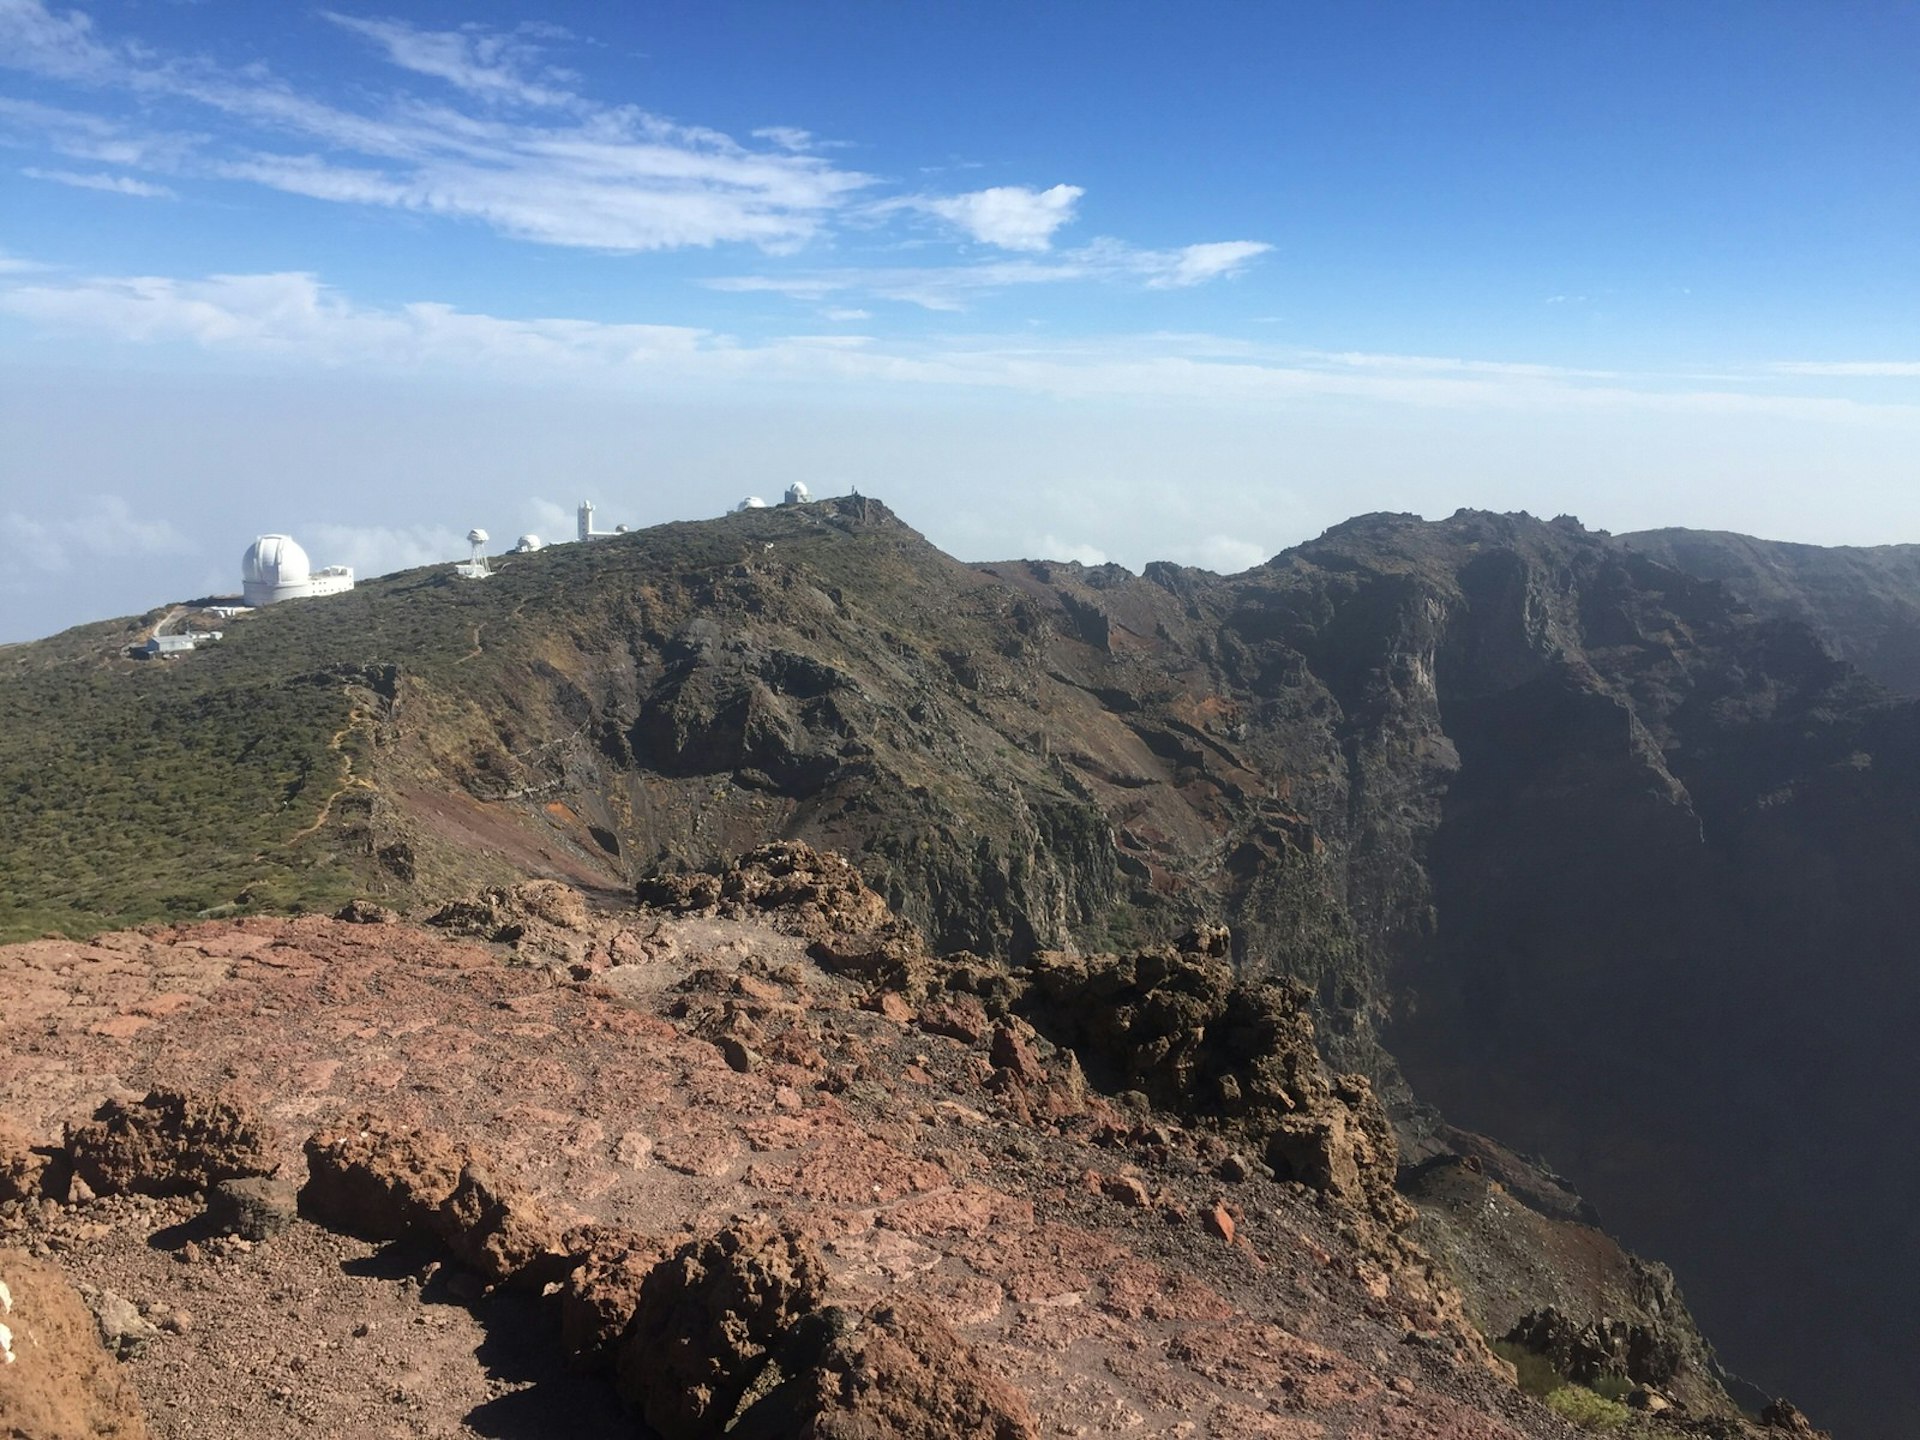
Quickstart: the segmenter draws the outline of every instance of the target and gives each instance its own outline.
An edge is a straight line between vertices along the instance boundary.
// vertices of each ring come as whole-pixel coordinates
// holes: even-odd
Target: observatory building
[[[812,497],[809,488],[802,482],[797,481],[786,490],[783,504],[789,506],[810,504]]]
[[[264,606],[291,599],[333,595],[353,589],[355,575],[350,567],[332,566],[314,570],[304,549],[288,535],[271,534],[258,537],[243,555],[243,599],[248,606]]]
[[[733,507],[733,513],[739,513],[750,510],[768,508],[766,501],[758,496],[751,495],[744,498]]]

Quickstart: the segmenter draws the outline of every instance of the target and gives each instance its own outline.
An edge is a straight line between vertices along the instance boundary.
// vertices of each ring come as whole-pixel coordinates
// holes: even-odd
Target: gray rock
[[[290,1182],[271,1177],[250,1177],[219,1182],[207,1193],[207,1213],[210,1221],[224,1232],[248,1241],[262,1241],[285,1230],[297,1217],[297,1191]]]
[[[161,1334],[160,1330],[143,1316],[135,1305],[112,1291],[81,1285],[80,1290],[96,1320],[104,1347],[121,1360],[132,1359]]]

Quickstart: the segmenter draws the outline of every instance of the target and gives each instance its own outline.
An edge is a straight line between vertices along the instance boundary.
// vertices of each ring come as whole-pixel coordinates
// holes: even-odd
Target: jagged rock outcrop
[[[1069,1045],[1115,1089],[1136,1089],[1176,1114],[1213,1120],[1257,1150],[1278,1175],[1309,1185],[1383,1237],[1404,1228],[1414,1212],[1396,1193],[1397,1149],[1387,1117],[1364,1076],[1328,1074],[1316,1045],[1309,997],[1301,985],[1276,977],[1244,980],[1225,957],[1226,937],[1214,931],[1185,949],[1168,945],[1123,956],[1042,954],[1033,963],[1026,1007],[1059,1043]]]
[[[272,1174],[277,1166],[277,1140],[271,1128],[244,1106],[226,1097],[156,1087],[138,1102],[107,1101],[89,1123],[69,1128],[64,1145],[75,1176],[98,1195],[133,1193],[167,1195],[206,1190],[224,1180]]]
[[[485,1154],[438,1131],[396,1128],[369,1114],[313,1134],[304,1145],[310,1176],[299,1197],[303,1211],[321,1222],[374,1238],[395,1239],[413,1235],[430,1236],[444,1245],[451,1257],[488,1282],[537,1291],[565,1276],[571,1264],[559,1227],[516,1186],[500,1182]]]
[[[826,1289],[827,1269],[811,1240],[774,1227],[733,1226],[708,1239],[689,1242],[647,1274],[615,1364],[620,1391],[664,1440],[701,1440],[730,1430],[749,1392],[772,1390],[785,1378],[780,1360],[805,1342],[802,1325],[822,1307]]]

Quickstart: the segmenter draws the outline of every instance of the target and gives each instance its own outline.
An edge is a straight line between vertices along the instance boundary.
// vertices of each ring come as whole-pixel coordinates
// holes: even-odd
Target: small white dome
[[[768,508],[766,501],[758,496],[748,496],[737,503],[734,509],[734,513],[755,509]]]
[[[490,538],[487,531],[476,528],[469,531],[467,538],[470,544],[477,546],[486,544]]]
[[[543,549],[545,542],[538,536],[534,534],[525,534],[520,537],[516,545],[516,551],[520,553],[532,553]]]
[[[258,537],[243,556],[243,582],[258,587],[277,588],[308,583],[312,575],[309,558],[303,548],[288,535],[271,534]]]
[[[787,489],[785,496],[785,503],[789,505],[807,504],[811,498],[811,493],[808,487],[802,482],[796,482]]]

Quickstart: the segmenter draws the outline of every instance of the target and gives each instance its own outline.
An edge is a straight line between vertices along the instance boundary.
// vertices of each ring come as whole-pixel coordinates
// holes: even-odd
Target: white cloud
[[[317,565],[345,564],[353,569],[357,580],[468,557],[470,548],[463,532],[450,526],[360,526],[326,523],[307,527],[302,542]]]
[[[1172,253],[1172,263],[1145,282],[1153,288],[1171,288],[1193,286],[1237,273],[1250,261],[1271,249],[1268,244],[1248,241],[1191,244]]]
[[[0,65],[126,92],[149,108],[182,101],[258,127],[259,134],[240,144],[203,135],[135,132],[126,124],[33,102],[0,102],[0,117],[14,132],[34,132],[61,153],[117,164],[243,181],[337,203],[391,207],[481,222],[515,238],[556,245],[631,252],[745,241],[777,254],[802,245],[873,179],[781,145],[754,149],[712,129],[678,123],[635,107],[588,102],[557,86],[553,70],[531,70],[536,52],[521,32],[426,31],[395,21],[334,20],[381,45],[388,58],[410,71],[446,80],[466,96],[501,105],[539,106],[561,114],[556,123],[529,124],[399,96],[362,113],[308,97],[261,67],[228,71],[203,60],[159,57],[141,45],[104,43],[84,15],[56,15],[37,0],[0,0]],[[284,136],[321,150],[285,151],[273,143]]]
[[[362,305],[305,273],[179,278],[149,276],[69,278],[27,273],[0,282],[0,313],[21,317],[53,335],[93,334],[130,344],[187,344],[211,352],[275,358],[286,365],[386,372],[490,376],[511,381],[611,387],[653,394],[733,393],[741,387],[938,387],[1035,394],[1069,402],[1110,399],[1267,412],[1278,406],[1346,401],[1435,409],[1790,414],[1806,420],[1912,427],[1920,418],[1920,405],[1868,401],[1833,393],[1779,393],[1780,377],[1771,370],[1727,377],[1606,374],[1508,362],[1369,354],[1339,355],[1262,348],[1218,337],[1167,333],[1052,342],[1029,335],[889,341],[852,334],[792,334],[758,342],[692,327],[487,315],[428,301],[385,307]]]
[[[1213,534],[1193,543],[1169,547],[1165,558],[1222,574],[1236,574],[1265,563],[1279,548],[1224,534]]]
[[[1860,362],[1781,362],[1769,367],[1772,372],[1783,375],[1867,378],[1920,378],[1920,362],[1882,361],[1864,361]]]
[[[719,131],[578,94],[571,73],[547,63],[544,45],[571,38],[554,26],[426,28],[402,20],[320,12],[328,22],[369,42],[400,70],[446,83],[454,93],[438,101],[400,92],[339,105],[302,92],[261,64],[235,68],[102,35],[85,14],[49,10],[43,0],[0,0],[0,65],[135,101],[139,109],[123,120],[33,101],[0,99],[0,128],[68,157],[180,179],[207,178],[252,184],[331,203],[396,209],[478,223],[518,240],[622,253],[743,243],[786,256],[838,226],[861,230],[900,213],[933,214],[976,241],[1023,254],[1046,254],[1084,193],[1079,186],[997,186],[955,195],[876,198],[877,178],[827,161],[820,152],[838,147],[793,124],[760,126],[745,144]],[[1232,275],[1268,247],[1256,241],[1225,241],[1154,252],[1098,240],[1052,266],[1021,272],[996,263],[882,277],[876,293],[940,309],[958,308],[960,294],[1027,282],[1107,278],[1122,270],[1147,289],[1189,286]],[[788,290],[853,288],[858,277],[789,280]],[[195,108],[226,121],[201,134],[188,118]],[[112,188],[132,186],[159,182],[121,178]]]
[[[37,0],[0,0],[0,58],[0,63],[60,78],[82,79],[98,77],[112,65],[112,54],[94,38],[92,20],[78,10],[56,15]]]
[[[1064,541],[1051,534],[1046,534],[1029,551],[1037,558],[1074,562],[1091,567],[1101,566],[1110,563],[1108,555],[1103,550],[1083,542]]]
[[[971,265],[856,268],[720,277],[705,282],[710,288],[737,293],[774,293],[814,303],[837,293],[855,292],[941,311],[956,311],[981,294],[1027,285],[1098,282],[1139,285],[1151,289],[1182,288],[1229,276],[1272,247],[1258,242],[1218,242],[1165,251],[1139,249],[1108,238],[1045,260],[1011,259]]]
[[[1078,201],[1085,192],[1081,187],[1059,183],[1041,192],[1025,186],[998,186],[949,197],[931,197],[902,202],[906,207],[920,209],[947,220],[977,240],[1008,250],[1039,252],[1050,250],[1053,233],[1071,220]]]
[[[164,518],[139,514],[123,497],[110,494],[80,497],[74,505],[56,516],[35,517],[18,510],[0,511],[0,548],[8,557],[8,570],[28,569],[53,575],[94,561],[182,553],[192,548],[185,535]]]
[[[102,173],[89,174],[62,170],[46,170],[35,167],[26,167],[20,172],[28,177],[72,187],[145,198],[177,198],[176,192],[166,186],[129,177]]]
[[[578,97],[554,83],[559,78],[539,63],[540,49],[517,34],[491,32],[474,25],[459,31],[424,31],[404,21],[363,19],[323,10],[321,16],[338,26],[377,43],[396,66],[441,80],[486,101],[541,107],[572,107],[579,103]]]

